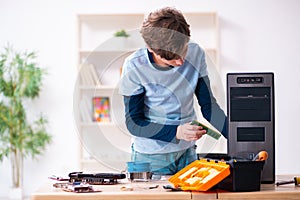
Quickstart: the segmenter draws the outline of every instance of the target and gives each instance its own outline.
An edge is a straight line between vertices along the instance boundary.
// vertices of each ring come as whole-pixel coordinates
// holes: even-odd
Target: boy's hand
[[[205,133],[206,135],[206,130],[203,129],[203,127],[195,125],[191,125],[190,123],[186,123],[186,124],[181,125],[177,127],[177,131],[176,136],[177,139],[180,139],[188,141],[192,141],[200,139]]]

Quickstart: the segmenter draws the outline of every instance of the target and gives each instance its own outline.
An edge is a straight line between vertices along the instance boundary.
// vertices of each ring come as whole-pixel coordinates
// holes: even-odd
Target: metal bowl
[[[150,181],[152,176],[152,172],[128,172],[128,179],[131,181]]]

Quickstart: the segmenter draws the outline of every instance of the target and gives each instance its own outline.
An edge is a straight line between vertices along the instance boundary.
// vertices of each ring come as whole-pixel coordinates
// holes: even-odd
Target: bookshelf
[[[125,126],[124,110],[122,97],[118,93],[118,83],[120,79],[121,68],[125,58],[137,49],[144,46],[143,40],[140,36],[139,31],[140,26],[146,15],[145,13],[127,14],[117,14],[78,14],[77,18],[78,48],[77,58],[78,74],[75,91],[74,102],[74,114],[79,138],[80,138],[79,158],[81,171],[108,171],[108,172],[125,170],[126,166],[126,162],[130,161],[131,147],[131,137]],[[191,27],[191,39],[197,42],[205,48],[207,54],[211,59],[217,66],[219,61],[218,22],[218,18],[216,12],[209,12],[205,13],[183,13]],[[108,100],[109,107],[106,109],[109,114],[109,120],[95,121],[93,115],[94,111],[94,107],[92,99],[96,97]],[[130,36],[126,38],[118,37],[114,37],[114,33],[122,29],[126,30]]]

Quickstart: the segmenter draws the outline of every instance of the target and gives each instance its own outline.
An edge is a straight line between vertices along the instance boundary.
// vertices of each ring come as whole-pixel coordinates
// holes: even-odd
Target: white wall
[[[300,60],[298,55],[300,51],[300,11],[300,1],[294,0],[226,0],[222,1],[212,0],[185,1],[179,0],[174,1],[118,0],[103,1],[85,0],[66,0],[62,1],[56,0],[47,1],[31,0],[24,1],[10,0],[0,0],[0,49],[9,41],[15,48],[20,50],[25,49],[38,51],[38,62],[47,68],[49,73],[45,80],[43,90],[39,99],[31,102],[50,119],[50,131],[53,136],[53,142],[47,149],[44,155],[35,160],[27,159],[25,163],[25,194],[29,194],[38,188],[51,174],[64,175],[78,169],[78,141],[76,129],[73,120],[73,101],[74,83],[76,79],[76,53],[77,47],[76,28],[76,13],[116,13],[147,12],[160,7],[168,5],[175,6],[185,12],[217,11],[220,17],[220,39],[221,57],[220,61],[224,80],[227,72],[240,71],[271,71],[275,73],[276,117],[276,173],[299,174],[300,159],[296,152],[300,138],[298,128],[300,108],[299,104],[300,100],[299,89]],[[0,196],[6,196],[10,183],[10,165],[8,159],[0,164]]]

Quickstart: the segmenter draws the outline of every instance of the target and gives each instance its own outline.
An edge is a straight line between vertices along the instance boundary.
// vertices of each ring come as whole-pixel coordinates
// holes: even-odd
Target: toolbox
[[[261,174],[265,161],[255,161],[235,160],[237,161],[230,162],[230,175],[220,182],[217,186],[218,188],[227,190],[232,191],[237,191],[241,192],[248,191],[258,191],[260,190],[261,182]]]
[[[169,180],[174,186],[174,188],[178,188],[182,190],[206,191],[208,190],[217,184],[230,174],[230,165],[225,162],[215,160],[205,159],[201,159],[193,162],[181,170],[171,177],[170,176]]]
[[[199,155],[199,158],[205,157],[206,159],[210,159],[226,161],[230,166],[230,175],[225,178],[216,185],[217,188],[232,191],[238,192],[255,191],[259,191],[261,184],[261,175],[265,161],[253,161],[248,159],[242,158],[236,158],[229,156],[226,154],[207,154],[205,155]]]

